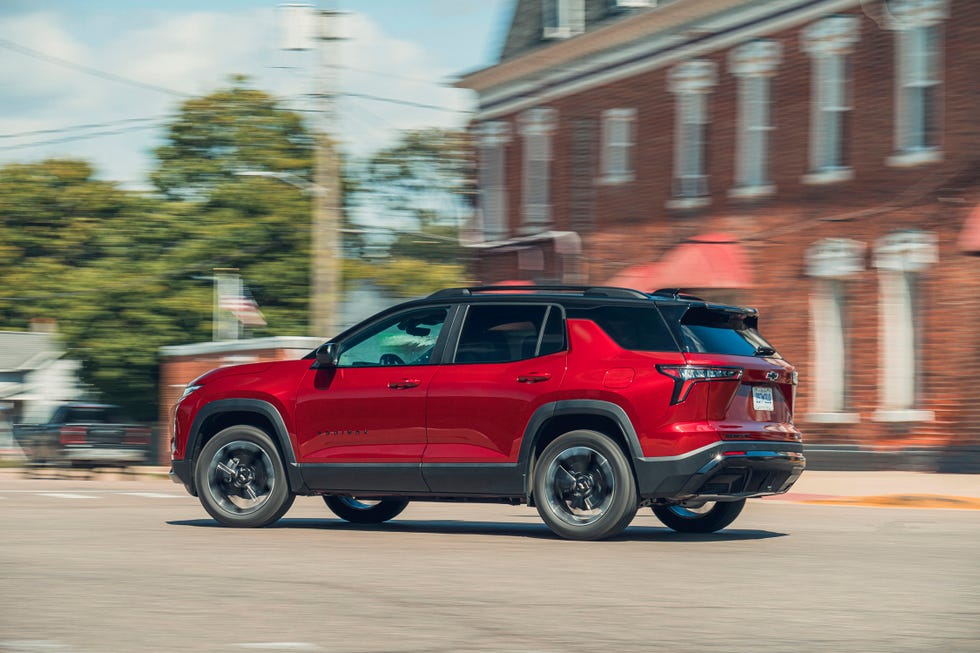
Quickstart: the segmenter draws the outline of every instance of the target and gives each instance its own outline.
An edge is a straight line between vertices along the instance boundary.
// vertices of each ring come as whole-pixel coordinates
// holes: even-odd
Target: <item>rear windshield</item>
[[[779,357],[775,350],[755,329],[755,317],[701,308],[691,308],[681,317],[680,331],[685,351],[734,355]]]
[[[606,305],[589,307],[566,307],[568,317],[572,319],[587,319],[593,321],[621,347],[628,350],[641,351],[679,351],[676,342],[670,333],[664,321],[655,307],[635,307]]]

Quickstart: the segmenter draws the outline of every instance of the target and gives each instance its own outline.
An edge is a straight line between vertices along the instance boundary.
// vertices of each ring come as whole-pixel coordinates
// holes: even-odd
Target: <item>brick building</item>
[[[980,74],[980,1],[964,0],[517,0],[499,64],[463,76],[457,85],[477,91],[481,199],[475,276],[485,283],[513,279],[621,285],[647,290],[680,286],[713,300],[753,305],[761,309],[763,332],[801,372],[797,420],[815,451],[892,452],[926,451],[928,464],[951,469],[980,448],[980,328],[980,187]]]

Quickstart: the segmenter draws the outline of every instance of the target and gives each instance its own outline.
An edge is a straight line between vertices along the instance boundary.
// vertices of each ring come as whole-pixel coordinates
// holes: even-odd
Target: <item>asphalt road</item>
[[[618,540],[586,543],[557,540],[530,508],[475,504],[413,504],[396,520],[382,527],[351,526],[334,518],[318,498],[300,498],[281,523],[269,529],[239,530],[218,527],[182,488],[159,478],[125,481],[24,479],[8,473],[0,477],[0,652],[9,653],[324,651],[343,653],[500,651],[504,652],[635,651],[694,652],[735,651],[972,652],[980,651],[980,511],[850,507],[752,501],[732,527],[713,536],[678,535],[662,527],[647,509]]]

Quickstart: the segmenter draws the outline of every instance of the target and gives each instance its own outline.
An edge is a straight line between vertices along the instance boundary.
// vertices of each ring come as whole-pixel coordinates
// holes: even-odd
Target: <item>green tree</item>
[[[157,415],[158,347],[207,340],[211,334],[212,304],[211,269],[218,267],[238,267],[269,322],[257,335],[291,334],[305,331],[308,288],[310,197],[299,190],[271,179],[238,176],[243,169],[287,172],[309,180],[312,166],[312,141],[296,114],[281,108],[273,98],[238,81],[231,88],[185,102],[168,131],[166,143],[157,150],[159,163],[152,176],[160,194],[130,192],[94,178],[92,166],[75,160],[0,167],[0,315],[2,328],[26,328],[33,317],[56,318],[70,356],[82,361],[82,379],[98,389],[106,400],[121,404],[137,419],[154,420]]]
[[[392,257],[421,259],[443,263],[458,263],[465,257],[457,241],[460,224],[471,214],[473,203],[473,155],[471,141],[466,133],[431,128],[404,132],[396,144],[373,155],[358,173],[363,177],[353,207],[370,207],[371,212],[383,212],[385,225],[394,231],[393,239],[388,239],[387,246]]]
[[[267,171],[294,174],[309,181],[312,167],[313,137],[304,126],[300,115],[281,107],[277,99],[260,90],[249,88],[247,77],[235,76],[230,87],[205,96],[186,100],[167,132],[167,142],[155,151],[159,164],[151,176],[152,182],[163,194],[172,199],[198,200],[207,198],[221,185],[234,181],[241,171]]]
[[[266,316],[268,326],[253,332],[256,336],[305,332],[309,282],[309,244],[311,197],[302,188],[311,184],[313,161],[313,139],[298,114],[283,108],[275,97],[248,87],[246,78],[235,78],[231,87],[185,102],[167,133],[167,142],[156,150],[158,165],[150,177],[181,217],[181,247],[168,258],[175,268],[190,268],[197,262],[206,262],[212,268],[237,268]],[[275,179],[241,175],[245,173],[277,173],[294,185]]]
[[[78,161],[56,160],[33,164],[0,167],[0,274],[0,324],[5,328],[26,328],[33,318],[55,318],[69,355],[82,361],[81,379],[98,389],[107,399],[122,404],[137,418],[149,420],[156,417],[156,353],[159,346],[181,341],[189,335],[203,332],[206,325],[198,308],[211,306],[207,290],[181,284],[164,262],[173,247],[172,234],[177,219],[159,199],[119,189],[115,184],[94,179],[91,165]]]
[[[426,294],[440,288],[467,284],[467,252],[458,243],[459,226],[472,212],[475,187],[473,149],[467,133],[433,129],[405,131],[396,144],[376,153],[367,160],[351,164],[346,175],[352,179],[347,211],[363,222],[359,250],[373,255],[361,261],[350,261],[345,268],[345,277],[349,280],[368,278],[397,297],[411,297]],[[370,227],[383,221],[384,227]]]

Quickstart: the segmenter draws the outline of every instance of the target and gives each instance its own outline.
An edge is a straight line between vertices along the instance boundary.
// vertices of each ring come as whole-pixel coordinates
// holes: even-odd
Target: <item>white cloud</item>
[[[317,53],[289,53],[276,51],[275,9],[255,8],[233,12],[201,11],[134,10],[84,18],[50,11],[5,15],[0,27],[1,37],[58,58],[146,83],[190,94],[205,94],[226,83],[230,75],[242,73],[252,77],[256,87],[293,98],[294,106],[311,106],[301,97],[316,91]],[[173,114],[182,98],[105,79],[0,48],[0,134]],[[338,80],[342,92],[383,97],[456,109],[470,109],[470,93],[439,84],[460,70],[456,61],[437,60],[423,44],[392,38],[365,14],[349,15],[349,39],[343,42]],[[103,177],[141,186],[151,165],[150,151],[163,132],[140,129],[118,136],[10,150],[4,147],[57,139],[67,134],[0,139],[0,162],[36,160],[50,156],[76,156],[93,161]],[[345,148],[361,155],[390,143],[398,130],[428,126],[461,127],[466,115],[346,96],[338,103],[339,124]]]

